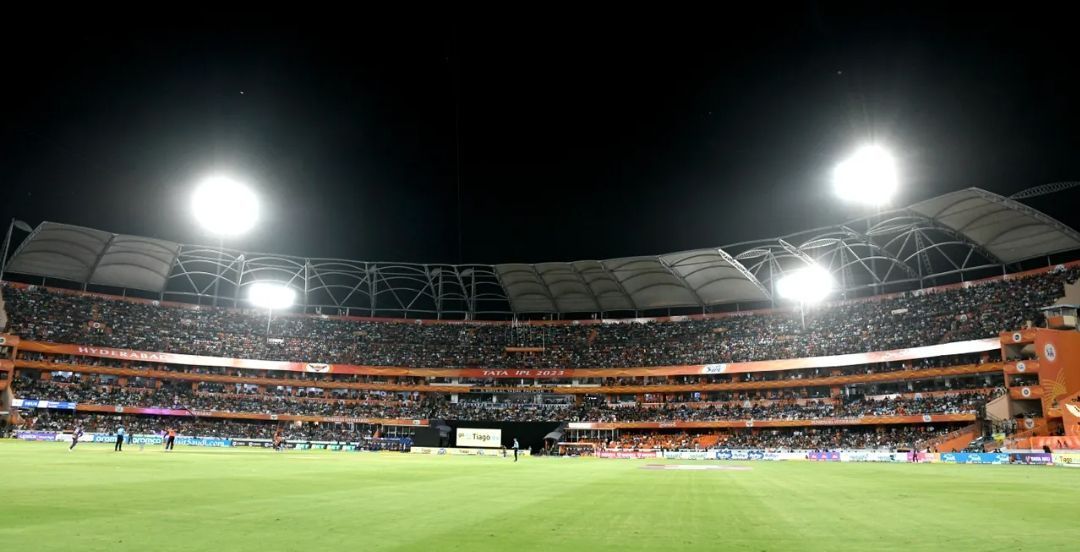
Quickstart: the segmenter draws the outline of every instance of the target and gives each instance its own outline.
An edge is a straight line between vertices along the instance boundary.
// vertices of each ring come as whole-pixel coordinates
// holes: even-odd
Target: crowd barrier
[[[1050,453],[1034,452],[1012,453],[921,453],[856,450],[826,451],[797,451],[781,452],[752,449],[630,451],[598,450],[595,455],[599,458],[618,459],[725,460],[748,461],[812,461],[835,462],[909,462],[959,464],[995,464],[1051,465],[1080,468],[1080,453]],[[176,445],[210,447],[270,447],[272,442],[267,439],[239,439],[180,435],[176,440]],[[409,451],[413,454],[502,457],[505,453],[501,449],[454,447],[414,447]],[[289,448],[301,450],[311,449],[357,451],[357,443],[329,441],[288,441]],[[14,433],[15,438],[26,441],[68,442],[73,434],[66,432],[34,431],[19,430]],[[134,434],[124,444],[147,445],[162,445],[165,439],[159,434]],[[115,443],[115,434],[85,433],[79,442]],[[529,456],[529,450],[520,450],[518,455]],[[506,450],[505,456],[513,456],[512,450]]]
[[[179,435],[174,444],[188,446],[219,447],[232,447],[232,440],[227,438],[188,436]],[[72,437],[72,433],[66,432],[16,431],[15,436],[19,440],[38,441],[57,441],[68,442]],[[165,442],[163,436],[154,434],[136,434],[130,436],[130,441],[125,437],[125,444],[148,445],[161,445]],[[114,443],[116,439],[116,434],[96,433],[85,433],[79,440],[84,443],[92,442],[99,443]]]
[[[963,464],[1006,464],[1010,462],[1010,455],[1005,453],[940,453],[938,456],[940,463]]]
[[[627,451],[601,450],[596,452],[595,456],[601,458],[626,459],[634,459],[657,458],[660,453],[657,451]]]
[[[409,451],[414,454],[463,456],[513,457],[513,449],[483,448],[457,447],[420,447],[414,446]],[[522,449],[517,453],[521,456],[529,456],[530,452],[526,449]]]
[[[1080,468],[1080,453],[1055,453],[1051,455],[1054,464],[1059,466],[1074,467]]]
[[[628,459],[645,459],[660,458],[672,460],[725,460],[748,461],[807,461],[830,462],[944,463],[955,464],[1011,464],[1080,466],[1080,453],[928,453],[894,452],[867,450],[813,451],[798,451],[780,452],[751,449],[721,449],[713,450],[620,451],[610,450],[598,450],[594,456],[601,458]]]
[[[55,441],[57,433],[55,432],[33,431],[16,431],[15,434],[16,438],[29,441]]]

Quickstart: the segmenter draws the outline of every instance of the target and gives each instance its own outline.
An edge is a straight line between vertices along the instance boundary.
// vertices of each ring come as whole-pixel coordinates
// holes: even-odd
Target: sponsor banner
[[[927,453],[914,451],[910,451],[904,454],[904,460],[908,462],[915,462],[932,463],[941,460],[938,458],[931,458],[932,453]]]
[[[75,410],[78,403],[30,399],[12,399],[12,407],[18,408],[31,409],[37,408],[46,409],[56,409]]]
[[[546,394],[553,393],[555,389],[549,386],[486,386],[484,387],[471,387],[462,389],[460,392],[478,393],[518,393],[541,394]]]
[[[806,457],[805,453],[799,452],[781,452],[777,453],[766,453],[766,460],[791,461],[805,461]]]
[[[699,366],[696,371],[675,373],[670,375],[680,375],[722,373],[736,373],[850,366],[857,365],[889,362],[952,355],[957,355],[997,350],[1001,347],[999,338],[965,341],[895,350],[804,358],[761,361]],[[716,367],[722,367],[718,373]]]
[[[764,452],[760,450],[755,450],[737,449],[731,451],[730,459],[735,460],[760,460],[764,459]]]
[[[177,445],[196,446],[219,447],[226,447],[231,446],[231,439],[223,438],[205,437],[178,435],[175,442]],[[132,444],[153,445],[159,445],[164,443],[164,439],[162,435],[149,434],[137,434],[131,437]],[[87,433],[82,437],[81,441],[86,442],[109,443],[114,443],[117,435],[108,433]]]
[[[318,450],[341,451],[358,451],[357,446],[353,445],[333,442],[303,442],[294,444],[286,443],[286,448],[292,448],[296,450]],[[235,442],[232,446],[237,446]]]
[[[0,347],[14,347],[20,345],[20,337],[12,334],[0,334]]]
[[[38,352],[136,361],[186,365],[243,368],[262,370],[280,370],[305,371],[306,363],[227,358],[171,353],[142,351],[107,347],[57,344],[31,341],[24,341],[19,349]]]
[[[513,450],[504,451],[479,448],[455,447],[418,447],[414,446],[408,451],[413,454],[418,454],[448,456],[462,456],[513,457]],[[526,448],[519,451],[519,456],[530,456],[529,452]]]
[[[720,449],[708,451],[707,455],[709,459],[724,460],[757,460],[772,461],[805,460],[805,452],[773,452],[754,449]]]
[[[806,454],[807,460],[816,461],[838,462],[841,461],[841,454],[837,451],[811,451]]]
[[[56,441],[56,432],[32,431],[20,431],[22,430],[14,432],[17,439],[32,441]]]
[[[1011,463],[1045,465],[1053,465],[1053,455],[1048,453],[1011,453],[1009,455]]]
[[[465,428],[458,428],[456,434],[456,439],[455,444],[459,447],[479,447],[498,448],[502,446],[501,439],[501,429]]]
[[[132,444],[141,445],[160,445],[164,443],[164,438],[162,435],[150,434],[137,434],[132,437]]]
[[[1075,467],[1080,469],[1080,453],[1054,453],[1052,456],[1053,463],[1058,466]]]
[[[944,463],[963,464],[1008,464],[1010,459],[1009,454],[999,453],[939,453],[940,461]]]
[[[596,457],[602,458],[625,459],[644,459],[649,458],[654,459],[658,457],[659,452],[631,451],[601,450],[596,452]]]
[[[977,417],[973,414],[953,414],[898,416],[866,416],[858,418],[837,418],[810,420],[734,420],[655,422],[571,422],[567,425],[569,429],[628,429],[693,428],[796,427],[815,426],[910,424],[957,422],[972,422]]]
[[[567,369],[463,369],[455,371],[457,376],[462,377],[485,378],[566,378],[574,376],[575,370]]]
[[[711,455],[706,451],[703,450],[699,451],[664,451],[662,454],[663,458],[667,459],[686,460],[703,460],[710,459]]]
[[[421,369],[357,365],[254,360],[132,350],[105,347],[55,344],[43,342],[23,341],[20,345],[21,350],[70,355],[171,364],[317,373],[443,377],[528,378],[610,377],[721,374],[818,368],[838,367],[982,352],[1001,349],[997,338],[990,338],[895,350],[816,357],[735,363],[631,368],[624,369],[604,368],[576,369]]]
[[[256,439],[238,438],[236,439],[232,439],[232,446],[237,447],[244,446],[249,447],[270,448],[274,445],[271,439]]]
[[[873,451],[840,451],[840,462],[907,462],[908,458],[906,453],[900,453]]]
[[[231,447],[231,440],[223,438],[199,437],[181,436],[176,437],[176,444],[191,446],[218,447]]]

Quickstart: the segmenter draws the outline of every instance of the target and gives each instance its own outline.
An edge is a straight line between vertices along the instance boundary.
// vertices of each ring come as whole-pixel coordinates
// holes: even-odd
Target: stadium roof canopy
[[[252,253],[214,247],[187,245],[49,222],[42,223],[19,245],[6,268],[8,272],[98,286],[148,291],[164,298],[239,305],[246,285],[270,279],[295,287],[305,309],[328,308],[361,316],[476,317],[491,315],[644,312],[671,309],[702,309],[737,303],[749,305],[772,302],[775,281],[786,272],[813,262],[831,271],[844,295],[862,290],[891,291],[999,274],[1020,261],[1080,249],[1080,233],[1023,203],[973,187],[838,225],[719,247],[650,256],[531,264],[462,265],[371,262]]]
[[[44,221],[24,240],[7,266],[5,271],[98,285],[152,291],[163,291],[180,249],[180,244],[156,239],[116,234],[88,228]]]

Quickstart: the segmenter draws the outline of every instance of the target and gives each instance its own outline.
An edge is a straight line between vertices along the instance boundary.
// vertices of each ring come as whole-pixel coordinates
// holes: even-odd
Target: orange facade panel
[[[1009,389],[1009,394],[1012,399],[1021,400],[1041,399],[1043,396],[1043,389],[1038,386],[1025,386],[1021,387],[1014,387]]]
[[[1003,363],[1003,369],[1006,374],[1013,375],[1038,373],[1039,369],[1039,362],[1036,360],[1028,360],[1024,361],[1011,361]]]

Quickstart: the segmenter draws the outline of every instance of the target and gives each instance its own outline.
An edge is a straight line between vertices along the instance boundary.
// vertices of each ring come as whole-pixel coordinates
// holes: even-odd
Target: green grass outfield
[[[518,463],[498,458],[304,451],[185,448],[166,454],[157,447],[113,453],[110,445],[83,443],[71,454],[63,443],[0,442],[0,550],[145,550],[243,550],[260,551],[340,549],[359,550],[718,550],[1079,550],[1080,532],[1075,509],[1080,488],[1080,470],[1039,466],[1013,466],[735,462],[710,464],[751,466],[751,471],[649,471],[640,467],[659,461],[527,458]]]

